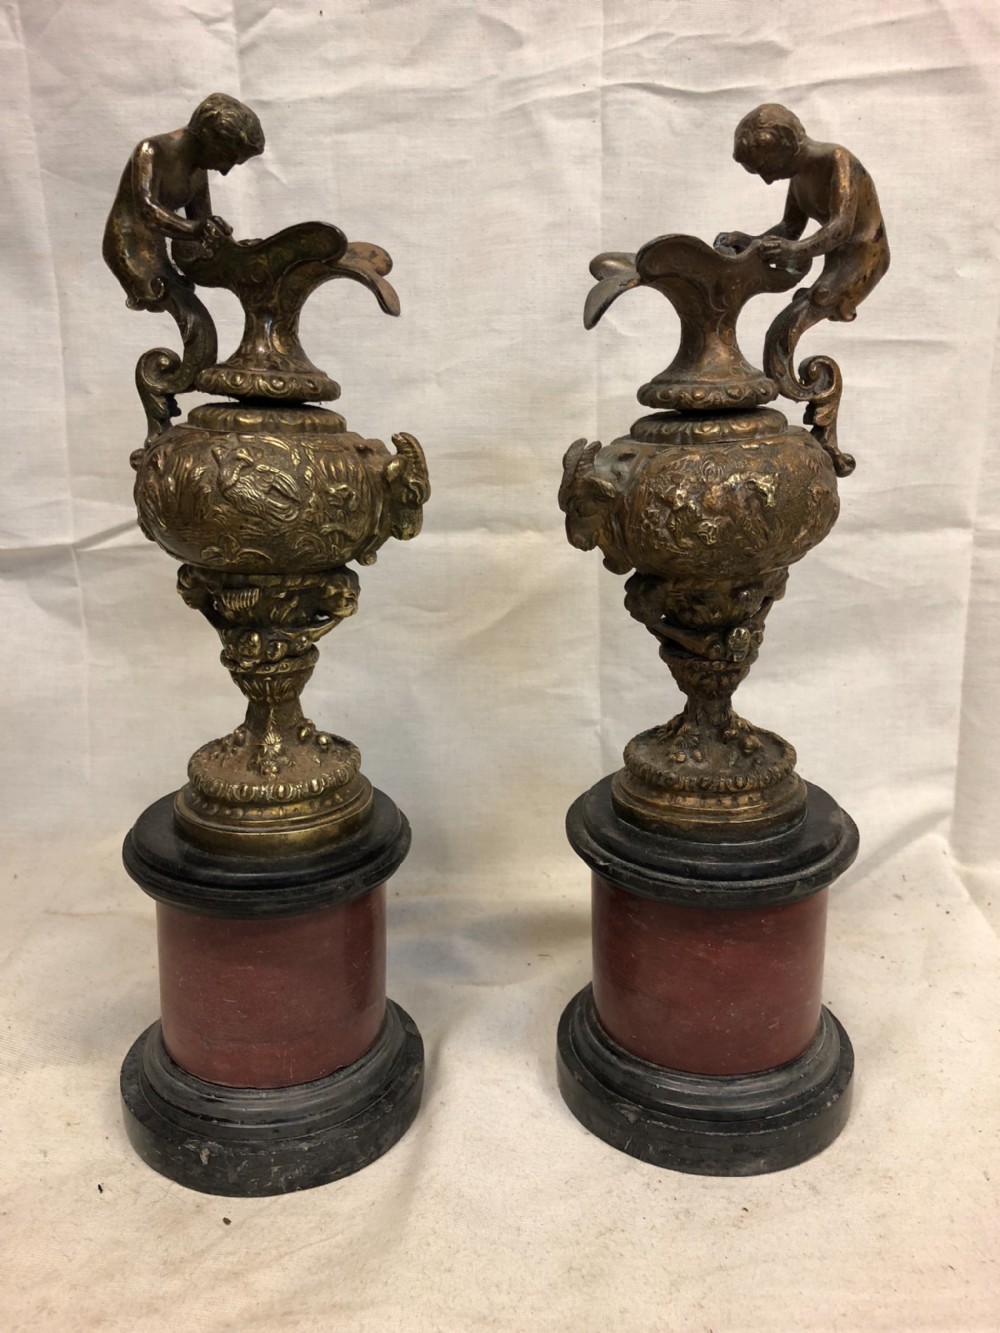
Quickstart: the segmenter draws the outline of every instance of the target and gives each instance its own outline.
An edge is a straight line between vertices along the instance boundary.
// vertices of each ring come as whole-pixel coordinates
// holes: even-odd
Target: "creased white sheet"
[[[998,12],[987,0],[842,0],[842,4],[511,0],[6,0],[0,9],[5,481],[0,506],[5,708],[1,1309],[4,1329],[435,1330],[980,1330],[1000,1327],[996,1246],[1000,820],[996,814],[1000,476],[996,447]],[[302,321],[305,346],[341,383],[348,424],[370,436],[410,429],[426,445],[434,492],[418,542],[390,545],[361,577],[361,612],[327,639],[305,702],[314,718],[360,743],[367,773],[406,809],[416,836],[390,895],[390,992],[418,1019],[429,1055],[425,1109],[405,1141],[359,1176],[304,1195],[252,1202],[201,1197],[167,1183],[133,1157],[120,1126],[115,1081],[124,1050],[157,1012],[152,908],[121,870],[117,845],[142,807],[180,784],[189,752],[239,720],[239,697],[217,662],[215,634],[175,596],[173,564],[134,528],[128,455],[144,432],[131,372],[140,351],[177,338],[168,318],[129,312],[99,253],[104,216],[131,145],[177,125],[213,89],[241,95],[261,114],[266,154],[213,185],[216,208],[247,236],[317,216],[390,250],[404,315],[390,322],[361,288],[341,283],[314,296]],[[760,230],[779,218],[782,198],[729,159],[736,120],[761,100],[787,101],[814,135],[844,141],[873,172],[888,222],[894,267],[851,326],[814,329],[807,347],[837,356],[846,381],[840,438],[858,460],[834,533],[793,572],[739,706],[795,743],[802,773],[835,793],[862,827],[862,855],[833,892],[825,997],[851,1033],[859,1062],[854,1116],[833,1149],[795,1171],[748,1181],[700,1180],[647,1169],[586,1135],[561,1104],[554,1079],[555,1024],[562,1005],[590,974],[587,876],[562,837],[563,812],[576,793],[614,767],[629,736],[676,711],[678,696],[648,637],[622,610],[622,582],[566,544],[555,499],[563,450],[578,435],[612,439],[640,414],[633,392],[674,354],[676,317],[652,292],[623,300],[592,334],[581,328],[590,257],[671,231]],[[778,297],[746,311],[740,341],[753,360]],[[232,297],[211,294],[225,350],[241,326]]]

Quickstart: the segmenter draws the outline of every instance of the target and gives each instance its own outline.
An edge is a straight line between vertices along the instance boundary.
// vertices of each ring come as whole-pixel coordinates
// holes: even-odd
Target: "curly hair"
[[[193,112],[189,122],[190,130],[199,137],[206,132],[218,140],[237,148],[250,150],[255,154],[262,152],[265,145],[264,133],[257,115],[247,106],[231,96],[220,93],[213,93],[204,99]]]
[[[770,103],[761,105],[742,118],[735,132],[735,158],[741,162],[753,157],[758,149],[777,149],[791,155],[799,149],[807,136],[798,117],[781,105]]]

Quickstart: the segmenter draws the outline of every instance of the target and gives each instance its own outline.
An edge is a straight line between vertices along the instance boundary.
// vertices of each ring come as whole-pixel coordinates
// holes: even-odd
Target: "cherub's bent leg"
[[[766,374],[775,381],[781,394],[795,401],[810,401],[811,391],[795,376],[794,357],[798,342],[808,329],[830,317],[829,309],[817,304],[811,288],[808,292],[797,292],[789,305],[782,310],[769,327],[765,340],[764,353],[764,369]]]
[[[817,305],[812,293],[823,284],[828,271],[824,272],[804,300],[799,293],[771,324],[765,339],[764,372],[775,381],[781,394],[791,400],[808,403],[804,421],[812,427],[813,435],[829,455],[838,476],[847,476],[854,470],[855,460],[849,455],[842,454],[838,447],[836,424],[842,390],[842,377],[836,362],[825,356],[811,357],[801,365],[796,376],[794,361],[796,347],[803,334],[816,324],[833,317],[830,305]]]
[[[214,324],[208,311],[187,282],[178,275],[177,280],[167,280],[165,292],[156,308],[167,311],[176,320],[183,344],[183,357],[168,348],[153,348],[142,355],[136,365],[136,386],[147,417],[147,447],[169,426],[171,419],[179,414],[176,394],[193,390],[197,374],[217,360],[217,337]]]
[[[888,251],[884,244],[867,243],[842,249],[829,256],[822,272],[811,292],[811,298],[830,320],[850,322],[856,317],[858,307],[883,277],[888,268]]]

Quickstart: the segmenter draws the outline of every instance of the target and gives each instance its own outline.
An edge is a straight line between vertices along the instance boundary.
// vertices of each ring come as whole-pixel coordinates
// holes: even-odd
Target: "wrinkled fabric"
[[[1000,474],[996,446],[998,12],[984,0],[843,0],[842,4],[451,0],[8,0],[1,8],[5,471],[0,510],[6,740],[0,1154],[5,1329],[812,1330],[996,1328],[999,821],[995,810],[1000,660]],[[388,545],[361,578],[361,612],[327,638],[305,700],[309,716],[360,744],[366,771],[410,816],[414,850],[390,886],[390,994],[418,1019],[428,1051],[425,1107],[406,1139],[357,1177],[285,1199],[229,1200],[192,1194],[151,1172],[128,1148],[117,1104],[118,1066],[131,1041],[158,1013],[152,905],[121,870],[119,840],[144,806],[182,783],[188,754],[242,716],[211,629],[175,596],[173,563],[136,530],[128,458],[145,431],[131,376],[139,353],[178,340],[168,317],[130,312],[100,256],[101,231],[123,164],[137,140],[178,126],[215,89],[242,97],[261,115],[266,153],[212,185],[215,210],[248,237],[316,216],[391,252],[403,318],[388,321],[361,287],[337,283],[312,297],[301,323],[307,352],[344,386],[339,408],[364,436],[412,430],[427,450],[434,492],[417,542]],[[887,221],[894,267],[851,325],[812,329],[801,350],[836,355],[845,376],[840,443],[858,458],[834,532],[794,570],[737,707],[796,744],[802,774],[835,794],[862,828],[860,859],[833,889],[824,997],[852,1035],[858,1067],[853,1118],[833,1148],[791,1172],[748,1180],[696,1179],[648,1168],[590,1137],[565,1110],[554,1081],[555,1026],[562,1006],[590,976],[588,875],[563,839],[563,812],[578,792],[617,766],[628,737],[676,712],[680,699],[648,636],[622,609],[623,581],[567,544],[556,502],[562,452],[578,435],[611,440],[640,415],[633,393],[673,357],[678,321],[654,293],[628,294],[590,334],[580,323],[590,257],[670,232],[760,231],[780,218],[783,196],[731,162],[731,133],[742,114],[765,99],[790,104],[813,136],[846,143],[874,175]],[[740,344],[754,361],[781,297],[761,297],[743,315]],[[232,296],[209,293],[226,355],[242,325]]]

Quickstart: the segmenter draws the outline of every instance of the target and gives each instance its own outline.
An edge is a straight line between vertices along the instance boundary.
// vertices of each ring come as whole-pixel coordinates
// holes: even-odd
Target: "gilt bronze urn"
[[[568,840],[592,872],[594,980],[566,1008],[558,1031],[559,1085],[570,1108],[588,1129],[624,1152],[660,1166],[704,1174],[746,1175],[789,1167],[828,1146],[847,1120],[855,1059],[847,1033],[820,1001],[828,888],[856,857],[858,829],[833,798],[798,775],[790,743],[736,715],[731,698],[757,658],[770,608],[784,594],[789,568],[829,533],[839,512],[838,481],[855,467],[837,444],[836,420],[843,380],[830,357],[812,357],[795,374],[793,356],[800,335],[822,319],[849,319],[889,265],[884,230],[871,177],[845,148],[809,140],[795,115],[771,103],[749,114],[736,130],[735,156],[750,172],[790,182],[783,220],[760,237],[724,232],[712,246],[685,235],[664,235],[637,252],[598,255],[584,317],[591,328],[620,293],[642,284],[667,296],[681,320],[680,348],[671,365],[639,390],[639,402],[653,410],[607,447],[579,439],[566,454],[560,498],[570,542],[585,551],[599,546],[610,571],[625,575],[625,608],[657,638],[660,656],[687,699],[681,713],[627,743],[623,767],[577,799],[567,817]],[[826,258],[818,281],[796,292],[767,334],[763,370],[748,363],[736,340],[736,320],[748,299],[795,288],[819,254]],[[806,405],[806,430],[769,405],[780,392]],[[823,226],[801,240],[810,216]]]
[[[402,812],[362,774],[358,747],[305,717],[299,698],[318,661],[317,641],[357,609],[360,579],[349,563],[370,564],[385,541],[416,536],[429,489],[422,448],[410,434],[394,435],[395,450],[347,429],[344,417],[322,405],[339,397],[339,386],[308,360],[298,338],[299,311],[314,288],[337,277],[363,283],[390,315],[400,312],[386,252],[318,221],[292,226],[265,240],[239,241],[210,208],[207,171],[225,171],[263,150],[263,134],[252,110],[223,94],[204,100],[184,129],[142,141],[131,155],[108,223],[104,254],[135,308],[167,311],[177,319],[184,355],[157,348],[140,357],[135,376],[147,417],[147,443],[132,455],[139,522],[143,533],[179,561],[178,591],[219,632],[223,663],[247,701],[244,721],[191,756],[186,785],[145,810],[125,840],[124,863],[131,877],[156,900],[162,1018],[138,1038],[125,1060],[121,1082],[126,1128],[142,1159],[185,1186],[220,1195],[266,1195],[318,1185],[357,1170],[387,1150],[406,1131],[419,1106],[424,1052],[415,1024],[385,992],[385,882],[406,857],[411,833]],[[235,354],[218,363],[214,324],[195,287],[223,287],[237,293],[245,312],[245,333]],[[176,425],[177,395],[192,389],[213,396]]]

